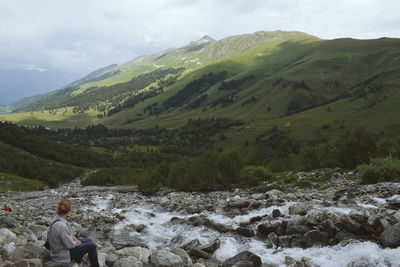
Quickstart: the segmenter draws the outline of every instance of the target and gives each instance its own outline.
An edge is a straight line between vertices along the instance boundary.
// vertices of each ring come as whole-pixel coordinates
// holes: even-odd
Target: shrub
[[[244,187],[258,186],[262,184],[262,182],[267,181],[271,181],[273,177],[272,173],[268,168],[261,166],[245,166],[240,172],[239,186]]]
[[[387,181],[400,181],[400,160],[391,158],[379,158],[371,160],[371,164],[368,165],[366,164],[359,165],[356,170],[360,175],[362,183],[369,184]]]

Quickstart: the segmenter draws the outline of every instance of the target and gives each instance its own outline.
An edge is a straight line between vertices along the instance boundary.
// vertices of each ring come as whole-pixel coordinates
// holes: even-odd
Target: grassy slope
[[[43,182],[37,180],[29,179],[14,175],[0,172],[0,192],[15,191],[23,191],[36,190],[40,190],[45,188],[45,186]]]
[[[1,115],[0,119],[7,119],[22,124],[44,124],[55,128],[62,127],[83,126],[94,123],[102,123],[114,127],[135,127],[144,128],[156,125],[167,127],[176,127],[186,122],[188,118],[217,117],[229,117],[246,121],[246,125],[230,131],[228,135],[232,137],[223,143],[227,145],[242,145],[245,139],[252,140],[259,134],[274,126],[284,129],[297,139],[310,139],[318,135],[327,135],[336,134],[354,125],[363,124],[380,131],[393,132],[397,129],[399,86],[398,73],[389,73],[380,77],[372,83],[386,85],[380,92],[369,94],[367,99],[362,98],[357,100],[343,99],[326,105],[288,116],[284,116],[292,96],[299,92],[286,87],[272,85],[279,78],[298,81],[304,80],[312,88],[311,93],[324,98],[323,101],[327,101],[374,75],[400,69],[400,39],[365,40],[343,39],[323,41],[304,35],[287,43],[282,39],[259,44],[245,54],[220,60],[182,76],[175,85],[168,88],[164,94],[145,101],[131,108],[101,120],[95,118],[95,111],[84,114],[70,114],[65,118],[58,115],[24,114]],[[236,79],[251,74],[257,79],[239,89],[239,102],[224,108],[207,108],[207,112],[202,112],[202,107],[192,110],[176,109],[129,124],[124,124],[127,119],[132,119],[148,105],[156,102],[161,103],[181,89],[189,82],[211,71],[217,72],[224,69],[230,73],[230,79]],[[225,93],[217,91],[217,85],[208,91],[209,99],[206,104]],[[241,107],[241,102],[255,95],[257,102]],[[340,81],[340,86],[335,87],[328,83],[334,80]],[[323,131],[321,126],[326,124],[331,127]],[[330,111],[326,111],[329,105]]]

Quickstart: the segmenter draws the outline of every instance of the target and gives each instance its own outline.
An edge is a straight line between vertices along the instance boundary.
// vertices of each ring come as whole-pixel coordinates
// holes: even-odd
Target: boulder
[[[127,256],[132,256],[146,264],[148,264],[150,255],[151,255],[151,251],[149,249],[141,247],[127,247],[114,252],[118,255]]]
[[[107,266],[113,266],[115,262],[119,259],[119,256],[114,253],[108,253],[106,257],[105,262]]]
[[[139,237],[135,236],[131,236],[131,232],[125,229],[123,230],[116,230],[112,232],[109,236],[111,244],[117,249],[121,249],[125,247],[138,247],[136,246],[142,247],[146,247],[145,242],[142,241]]]
[[[171,252],[163,250],[158,250],[151,254],[151,264],[155,266],[156,267],[184,267],[183,261],[181,257]]]
[[[237,263],[232,266],[233,267],[254,267],[254,263],[249,261],[241,261]]]
[[[191,266],[193,263],[190,257],[186,252],[186,251],[181,248],[175,248],[171,250],[171,252],[181,257],[183,261],[184,266]]]
[[[117,260],[112,266],[115,267],[142,267],[144,266],[142,262],[134,257],[130,256],[132,257],[122,258]]]
[[[303,225],[289,225],[286,230],[286,234],[290,235],[297,234],[303,235],[309,231],[311,230],[311,228],[307,226]]]
[[[20,225],[15,217],[7,216],[3,216],[5,217],[0,217],[0,227],[15,228],[16,228]]]
[[[304,244],[306,247],[319,246],[323,246],[327,245],[329,241],[329,237],[328,233],[317,230],[311,230],[304,235]]]
[[[305,208],[299,205],[292,205],[290,206],[289,207],[289,214],[292,215],[305,215],[307,211],[305,210],[307,209],[303,209]]]
[[[16,267],[43,267],[43,263],[41,259],[21,259],[23,260],[18,260],[15,264]]]
[[[236,232],[240,235],[247,237],[253,237],[254,235],[254,231],[252,229],[245,227],[238,227],[236,230]]]
[[[188,252],[189,254],[190,255],[196,258],[210,259],[208,258],[210,258],[210,254],[198,248],[194,248],[192,249]]]
[[[381,242],[384,247],[396,248],[396,247],[400,246],[400,223],[397,223],[389,227],[384,231],[380,234],[380,238]]]
[[[272,212],[272,216],[273,218],[280,217],[282,215],[279,209],[274,209]]]
[[[261,258],[255,254],[249,251],[244,251],[238,254],[233,257],[226,260],[222,263],[222,267],[231,267],[238,263],[243,262],[252,262],[255,267],[261,267],[262,263]]]
[[[199,246],[199,250],[200,249],[208,253],[213,253],[220,247],[220,243],[221,243],[219,239],[216,239],[204,245]]]
[[[16,234],[15,234],[11,231],[6,228],[2,228],[1,230],[0,228],[0,245],[3,245],[11,241],[17,239]]]

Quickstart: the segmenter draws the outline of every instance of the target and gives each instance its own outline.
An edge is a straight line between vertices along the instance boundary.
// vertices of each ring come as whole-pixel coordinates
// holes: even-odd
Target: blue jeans
[[[83,257],[87,252],[88,254],[89,260],[92,267],[99,267],[98,257],[96,244],[89,238],[80,238],[77,240],[81,240],[81,244],[71,249],[70,248],[70,253],[71,261],[76,261],[74,262],[80,263]]]

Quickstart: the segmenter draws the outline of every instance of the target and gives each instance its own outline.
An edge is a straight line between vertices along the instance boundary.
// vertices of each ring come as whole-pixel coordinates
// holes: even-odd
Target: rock
[[[216,239],[207,244],[203,245],[202,245],[198,248],[208,253],[213,253],[220,247],[220,243],[221,243],[219,239]]]
[[[342,216],[338,225],[341,229],[343,229],[348,232],[353,233],[358,233],[361,227],[361,224],[355,220],[353,220],[350,216],[344,215],[346,216]]]
[[[128,256],[132,256],[146,264],[148,264],[150,255],[151,255],[151,251],[149,249],[141,247],[127,247],[125,248],[124,248],[115,252],[117,255]]]
[[[42,246],[40,246],[36,244],[28,242],[23,246],[16,248],[14,252],[10,255],[10,259],[12,260],[25,259],[39,258],[40,259],[50,259],[50,255],[48,250]]]
[[[282,215],[279,209],[274,209],[272,212],[272,216],[273,218],[280,217]]]
[[[233,267],[254,267],[254,263],[249,261],[241,261],[237,263],[232,266]]]
[[[7,258],[9,258],[14,251],[15,251],[16,247],[14,242],[10,242],[6,244],[0,249],[0,255],[2,255],[6,257]]]
[[[195,239],[181,246],[181,248],[185,250],[185,251],[189,251],[194,248],[200,245],[200,243],[198,239]]]
[[[254,231],[251,229],[244,227],[238,227],[236,230],[236,232],[240,235],[247,237],[253,237],[254,235]]]
[[[264,202],[257,200],[252,200],[247,208],[249,210],[259,209],[261,207],[265,205]]]
[[[304,244],[306,247],[319,246],[324,246],[328,244],[329,240],[329,235],[325,232],[324,232],[317,230],[311,230],[304,235]]]
[[[20,225],[15,217],[7,216],[3,216],[5,217],[0,217],[0,227],[15,228],[16,228]]]
[[[318,210],[313,209],[308,211],[306,216],[306,220],[309,225],[317,225],[323,221],[326,220],[326,213],[323,212],[319,210]]]
[[[304,215],[306,214],[306,210],[302,207],[299,205],[291,205],[293,206],[289,206],[289,214],[292,215]]]
[[[193,264],[192,260],[188,254],[187,255],[186,251],[181,248],[175,248],[171,250],[171,252],[179,256],[180,256],[183,261],[184,266],[191,266]]]
[[[151,256],[151,264],[152,264],[156,267],[183,267],[183,260],[177,255],[171,252],[163,250],[156,250]]]
[[[277,235],[273,232],[269,233],[267,237],[269,237],[267,238],[271,241],[273,245],[278,246],[279,246],[279,239]]]
[[[398,221],[396,222],[400,222],[400,210],[397,210],[393,215],[393,217]]]
[[[293,258],[289,256],[285,256],[285,264],[289,266],[292,265],[294,265],[296,262]]]
[[[289,225],[286,230],[286,234],[290,235],[297,234],[303,235],[309,231],[311,230],[311,228],[307,226],[303,225]]]
[[[249,251],[244,251],[240,253],[231,258],[226,260],[222,263],[222,267],[231,267],[240,262],[252,262],[255,267],[261,267],[262,263],[261,258],[255,254]]]
[[[391,226],[380,234],[380,238],[381,242],[384,247],[396,248],[396,247],[400,246],[400,223],[397,223]]]
[[[16,239],[17,238],[15,233],[12,232],[6,228],[2,228],[1,230],[0,228],[0,245],[6,244],[7,243],[11,241]]]
[[[199,258],[208,259],[210,258],[210,254],[202,250],[197,248],[195,248],[191,249],[188,253],[193,257]]]
[[[282,235],[284,236],[279,236],[279,246],[284,248],[288,248],[290,247],[291,237],[287,235]]]
[[[191,266],[192,267],[207,267],[205,264],[201,263],[196,263]]]
[[[129,231],[125,229],[123,230],[116,230],[112,232],[109,236],[111,244],[117,249],[121,249],[125,247],[146,247],[145,243],[138,237],[136,236],[131,236]]]
[[[18,261],[17,261],[15,265],[17,267],[42,267],[43,265],[43,264],[42,260],[38,259],[23,259]]]
[[[277,200],[284,195],[282,191],[274,189],[272,190],[271,190],[265,193],[265,198],[267,198],[269,200]]]
[[[106,257],[105,262],[107,266],[113,266],[115,262],[119,259],[119,256],[114,253],[108,253]]]
[[[267,223],[258,225],[257,229],[259,234],[261,235],[259,236],[267,236],[267,235],[275,230],[268,221]]]
[[[130,256],[132,257],[118,259],[113,265],[113,267],[142,267],[144,266],[142,262],[134,257]]]

